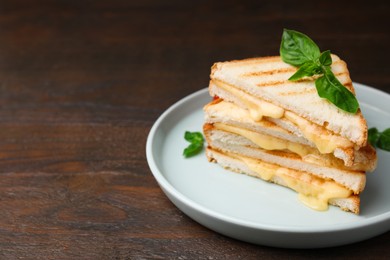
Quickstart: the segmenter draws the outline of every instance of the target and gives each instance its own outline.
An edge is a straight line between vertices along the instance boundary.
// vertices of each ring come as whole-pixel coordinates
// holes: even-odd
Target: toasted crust
[[[254,58],[215,63],[212,67],[210,76],[212,81],[217,80],[233,86],[252,95],[295,113],[333,132],[349,139],[359,147],[365,146],[367,142],[367,124],[360,110],[355,114],[351,114],[340,110],[326,100],[320,98],[315,90],[314,81],[310,77],[295,83],[287,80],[297,69],[290,65],[283,62],[279,56]],[[335,55],[332,55],[333,62],[332,66],[332,70],[341,83],[353,93],[355,92],[346,63]],[[330,117],[332,120],[328,121]]]

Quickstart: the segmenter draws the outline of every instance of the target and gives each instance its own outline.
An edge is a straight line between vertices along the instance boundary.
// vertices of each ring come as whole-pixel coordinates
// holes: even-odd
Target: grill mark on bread
[[[342,84],[346,87],[346,88],[354,94],[355,94],[354,87],[353,89],[352,81],[348,81],[348,82]]]
[[[296,68],[291,67],[289,68],[283,68],[275,70],[259,71],[245,73],[240,76],[245,77],[253,77],[269,75],[279,74],[281,73],[292,72],[292,73],[296,71]]]
[[[314,82],[315,77],[312,78],[307,79],[303,79],[296,81],[283,80],[271,81],[261,83],[257,83],[256,86],[261,87],[274,87],[279,86],[285,84],[291,84],[303,82],[312,81]],[[351,91],[352,89],[352,81],[349,80],[345,82],[341,82],[343,85]],[[349,73],[345,72],[341,72],[343,73],[339,73],[335,74],[336,77],[340,77],[345,75],[349,77]]]
[[[272,63],[279,64],[284,63],[279,56],[268,56],[270,57],[256,58],[251,58],[243,60],[236,60],[228,62],[220,62],[213,65],[211,76],[213,78],[214,71],[223,67],[249,67],[248,70],[253,64]],[[291,75],[286,75],[287,79],[299,69],[288,64],[289,67],[283,67],[278,69],[268,70],[265,69],[263,70],[244,72],[240,75],[236,75],[239,77],[246,78],[253,78],[267,76],[286,74],[291,71]],[[337,58],[332,62],[332,67],[342,67],[342,72],[334,74],[338,77],[346,75],[349,79],[349,72],[345,71],[346,67],[346,63],[342,60]],[[271,81],[255,84],[259,87],[266,87],[278,86],[287,83],[295,83],[287,80],[277,80],[275,81]],[[310,80],[314,80],[320,76],[316,76],[300,79],[302,80],[294,81],[297,83]],[[351,86],[352,82],[342,83],[350,90],[352,90]]]
[[[261,87],[265,87],[278,86],[286,83],[287,82],[289,81],[281,80],[279,81],[271,81],[263,83],[260,83],[256,84],[256,86]]]
[[[233,68],[236,67],[243,67],[250,66],[254,64],[272,63],[279,64],[283,63],[283,64],[287,65],[291,68],[292,68],[296,70],[298,69],[294,67],[283,62],[280,56],[268,56],[258,58],[260,57],[249,58],[241,60],[234,60],[214,63],[212,67],[212,75],[214,70],[220,69],[223,67]],[[341,64],[341,66],[346,67],[346,63],[338,57],[332,54],[332,66]]]
[[[316,88],[312,87],[314,88],[308,89],[307,89],[300,91],[292,91],[278,93],[280,94],[278,95],[285,96],[302,95],[309,94],[315,92],[317,92]]]
[[[349,75],[349,73],[344,71],[345,72],[335,73],[334,74],[336,77],[346,75],[350,76]]]

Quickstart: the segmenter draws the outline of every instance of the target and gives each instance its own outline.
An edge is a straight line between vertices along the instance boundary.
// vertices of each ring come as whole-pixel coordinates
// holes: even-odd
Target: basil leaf
[[[315,81],[316,88],[319,96],[328,100],[339,108],[345,111],[352,113],[356,113],[359,107],[358,101],[357,100],[353,93],[349,91],[346,87],[342,85],[332,72],[329,67],[327,67],[323,76],[319,78]]]
[[[355,95],[342,85],[332,72],[330,68],[332,63],[331,52],[328,50],[321,53],[317,45],[306,35],[296,31],[284,29],[280,48],[280,54],[283,61],[296,67],[300,67],[296,73],[289,78],[289,80],[294,81],[301,79],[302,77],[323,74],[325,74],[314,82],[319,96],[328,100],[339,108],[350,113],[355,113],[358,111],[359,105]]]
[[[204,141],[203,136],[200,132],[192,132],[186,131],[184,137],[186,141],[187,139],[187,141],[192,143],[195,142],[202,142]]]
[[[197,154],[202,150],[204,141],[203,135],[199,132],[192,132],[186,131],[184,135],[184,139],[191,143],[190,144],[187,148],[184,149],[183,154],[186,158],[193,156]]]
[[[316,74],[318,74],[322,72],[322,68],[313,62],[312,61],[308,61],[301,66],[296,73],[291,76],[288,80],[293,81],[299,80],[300,79],[306,76],[312,76]]]
[[[370,128],[368,131],[368,140],[371,145],[375,147],[377,146],[377,143],[380,136],[380,133],[377,128]]]
[[[377,147],[383,150],[390,151],[390,128],[387,129],[381,133],[378,139],[377,143]]]
[[[319,58],[319,61],[321,65],[326,66],[330,66],[332,63],[331,53],[330,50],[328,50],[322,53],[321,54]]]
[[[296,66],[300,66],[309,61],[316,61],[320,56],[320,51],[318,46],[306,35],[296,31],[292,30],[284,29],[282,37],[282,40],[280,48],[280,54],[283,61],[289,64]]]
[[[201,151],[203,147],[203,143],[191,143],[188,147],[184,149],[183,154],[186,158],[193,156],[197,154]]]

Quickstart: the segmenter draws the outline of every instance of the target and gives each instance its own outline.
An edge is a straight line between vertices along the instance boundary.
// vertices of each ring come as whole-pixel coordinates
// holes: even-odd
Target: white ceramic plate
[[[390,230],[390,152],[378,151],[378,167],[374,173],[368,173],[367,186],[361,197],[361,212],[359,216],[346,212],[331,206],[327,212],[318,212],[308,208],[298,201],[297,194],[289,189],[251,177],[230,172],[213,163],[208,163],[204,152],[186,160],[182,155],[182,151],[188,144],[183,137],[185,131],[202,131],[203,117],[202,107],[211,100],[205,88],[179,101],[162,114],[153,126],[149,134],[146,147],[147,158],[151,171],[162,189],[171,201],[187,215],[203,225],[217,232],[240,240],[263,245],[293,248],[312,248],[336,246],[361,241],[386,232]],[[390,95],[361,84],[354,83],[362,111],[370,127],[376,126],[380,131],[390,126]]]

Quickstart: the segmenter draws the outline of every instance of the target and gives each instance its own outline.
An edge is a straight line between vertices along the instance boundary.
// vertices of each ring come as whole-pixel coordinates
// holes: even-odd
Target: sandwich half
[[[317,147],[320,153],[326,154],[330,153],[343,160],[346,167],[354,164],[356,152],[367,145],[367,124],[360,110],[355,114],[344,112],[318,96],[312,77],[295,82],[289,81],[288,78],[298,70],[294,67],[283,62],[279,56],[274,57],[257,58],[215,63],[212,68],[209,89],[211,96],[217,96],[247,110],[253,120],[258,121],[264,117],[298,136],[304,138]],[[333,63],[331,69],[341,83],[353,93],[355,92],[346,64],[337,55],[332,55]]]
[[[210,162],[215,162],[225,168],[235,172],[242,173],[284,186],[292,189],[298,193],[300,201],[311,208],[318,210],[326,210],[329,204],[338,206],[344,210],[359,214],[360,199],[359,194],[365,188],[366,178],[364,172],[351,171],[344,169],[340,169],[331,165],[320,165],[303,161],[299,155],[287,151],[279,150],[269,150],[263,149],[244,137],[233,133],[215,128],[210,124],[204,124],[204,131],[208,145],[206,150],[206,154]]]
[[[204,107],[205,115],[204,133],[207,143],[206,154],[209,160],[235,172],[243,173],[293,189],[298,193],[301,201],[313,209],[326,210],[330,204],[345,210],[358,214],[360,210],[360,194],[364,189],[366,181],[366,171],[373,171],[376,166],[376,152],[367,142],[367,124],[360,111],[354,115],[340,110],[332,104],[318,96],[313,79],[304,79],[297,82],[288,81],[289,77],[296,72],[296,68],[285,63],[278,56],[217,63],[212,67],[209,91],[214,100]],[[332,70],[341,83],[354,94],[354,89],[345,63],[333,54]]]

